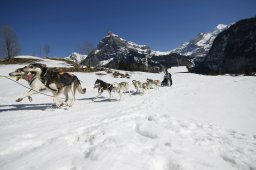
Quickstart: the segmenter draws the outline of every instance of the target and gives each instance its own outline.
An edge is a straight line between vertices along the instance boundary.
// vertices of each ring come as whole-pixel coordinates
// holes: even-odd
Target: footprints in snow
[[[201,154],[207,153],[213,157],[217,157],[219,161],[223,161],[232,166],[242,169],[256,169],[254,162],[256,162],[255,153],[256,155],[256,137],[247,135],[233,131],[228,131],[220,129],[211,125],[206,125],[200,124],[190,121],[180,121],[172,118],[167,115],[158,116],[154,114],[153,116],[143,117],[144,116],[139,117],[129,116],[111,121],[106,121],[103,125],[99,125],[86,129],[79,129],[72,138],[67,140],[74,145],[78,145],[81,149],[81,151],[85,160],[94,161],[96,160],[106,162],[110,161],[119,163],[126,159],[127,155],[134,155],[130,157],[138,157],[138,161],[142,158],[150,160],[149,169],[154,169],[163,170],[172,169],[177,170],[186,169],[183,164],[188,161],[191,166],[197,165],[198,161],[191,161],[190,153],[192,149]],[[206,161],[200,166],[214,166],[214,163],[210,163]],[[185,160],[181,162],[180,160]]]
[[[162,150],[169,150],[165,152],[177,155],[186,155],[186,153],[189,153],[192,148],[198,148],[198,152],[209,152],[209,154],[217,155],[218,157],[232,166],[241,169],[256,169],[256,164],[255,166],[256,159],[255,155],[256,153],[255,136],[251,136],[241,133],[234,131],[228,131],[219,129],[211,125],[205,125],[199,124],[189,121],[182,121],[176,120],[171,118],[167,116],[149,116],[146,120],[142,120],[137,123],[135,128],[135,132],[145,138],[152,141],[151,144],[156,145],[155,150],[161,151]]]

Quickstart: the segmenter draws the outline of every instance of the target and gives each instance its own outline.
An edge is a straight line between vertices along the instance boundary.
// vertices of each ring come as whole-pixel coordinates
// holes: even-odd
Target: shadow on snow
[[[12,111],[27,110],[38,110],[45,111],[43,110],[58,108],[51,103],[46,103],[44,104],[18,104],[4,105],[0,105],[0,112]]]
[[[93,102],[107,102],[120,101],[116,99],[111,99],[103,97],[104,96],[100,96],[96,98],[94,97],[85,98],[77,99],[75,100],[89,100]]]

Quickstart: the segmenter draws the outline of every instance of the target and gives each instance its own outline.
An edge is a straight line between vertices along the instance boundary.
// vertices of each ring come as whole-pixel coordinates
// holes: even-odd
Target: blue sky
[[[182,43],[193,38],[200,32],[207,32],[212,30],[218,23],[229,24],[245,18],[256,16],[256,0],[158,0],[43,0],[0,0],[0,26],[7,25],[11,26],[18,36],[22,50],[22,54],[30,55],[31,54],[39,55],[41,46],[46,43],[50,45],[51,49],[50,56],[59,57],[65,57],[77,49],[83,42],[90,41],[96,46],[99,41],[110,31],[118,35],[127,40],[135,42],[139,44],[148,45],[154,50],[167,51],[177,47]]]

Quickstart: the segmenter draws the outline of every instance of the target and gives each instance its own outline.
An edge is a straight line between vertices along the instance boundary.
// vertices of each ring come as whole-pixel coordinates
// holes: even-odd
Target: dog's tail
[[[86,92],[86,88],[82,88],[82,86],[79,79],[77,77],[74,82],[74,92],[76,92],[76,90],[81,94],[85,94]]]

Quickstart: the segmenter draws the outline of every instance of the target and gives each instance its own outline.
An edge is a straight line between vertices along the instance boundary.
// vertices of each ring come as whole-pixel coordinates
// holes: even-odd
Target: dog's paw
[[[60,107],[55,104],[52,104],[52,108],[55,109],[59,108]]]
[[[28,96],[29,101],[32,102],[32,97],[30,96]]]
[[[73,104],[66,102],[64,102],[60,105],[63,107],[71,107],[72,105]]]
[[[59,108],[64,106],[64,103],[59,103],[61,104],[56,105],[58,108],[59,106]]]
[[[65,107],[69,106],[68,105],[68,103],[64,102],[61,103],[57,105],[56,106],[60,108]]]
[[[19,98],[15,101],[18,102],[19,102],[23,100],[23,98]]]
[[[68,102],[67,101],[66,106],[71,107],[72,107],[73,103],[74,102]]]

